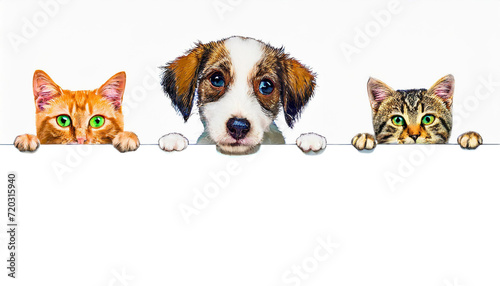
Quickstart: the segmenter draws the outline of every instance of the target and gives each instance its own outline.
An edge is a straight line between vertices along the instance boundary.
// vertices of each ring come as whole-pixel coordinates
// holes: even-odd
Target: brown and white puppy
[[[273,122],[282,108],[288,126],[292,127],[303,109],[312,96],[315,88],[315,75],[306,67],[284,52],[283,48],[276,48],[255,39],[240,37],[231,37],[226,39],[205,44],[199,43],[184,55],[167,64],[163,69],[162,84],[164,91],[170,98],[173,105],[187,121],[191,114],[193,105],[197,102],[205,131],[198,140],[197,144],[216,144],[220,152],[227,154],[247,154],[255,152],[260,144],[285,144],[284,137]],[[309,133],[300,136],[295,143],[305,152],[323,150],[326,146],[326,139],[320,135]],[[188,140],[178,133],[170,133],[159,139],[159,147],[165,151],[182,150],[188,146]]]

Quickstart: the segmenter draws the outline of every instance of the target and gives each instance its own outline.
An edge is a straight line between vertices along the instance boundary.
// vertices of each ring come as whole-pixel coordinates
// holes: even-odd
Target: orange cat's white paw
[[[296,145],[304,152],[308,152],[311,151],[317,152],[326,148],[327,144],[326,138],[318,134],[314,133],[304,133],[299,136],[296,141]]]
[[[19,151],[26,152],[33,152],[37,150],[40,145],[40,142],[36,135],[24,134],[25,135],[20,135],[15,138],[14,145]]]
[[[138,149],[140,145],[140,143],[138,138],[135,133],[126,131],[125,131],[118,133],[115,137],[112,142],[114,147],[119,151],[123,153],[123,152],[134,151]]]
[[[371,150],[375,148],[376,144],[376,142],[374,136],[368,133],[359,133],[352,138],[351,143],[356,149],[360,151],[365,150]]]
[[[170,133],[168,134],[163,136],[159,139],[158,143],[160,148],[165,151],[169,152],[174,151],[181,151],[187,148],[188,144],[189,144],[188,139],[181,134],[177,133]]]
[[[474,132],[470,131],[472,132],[467,132],[459,136],[457,140],[459,145],[463,148],[466,149],[475,149],[480,145],[483,143],[482,137],[476,132]]]

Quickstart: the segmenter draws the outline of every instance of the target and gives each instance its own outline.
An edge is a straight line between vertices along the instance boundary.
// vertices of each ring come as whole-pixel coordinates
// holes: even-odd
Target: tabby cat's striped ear
[[[377,79],[370,77],[367,84],[367,89],[370,102],[373,112],[377,112],[379,107],[381,104],[385,99],[393,94],[394,90],[383,82]]]
[[[442,99],[443,101],[446,105],[449,110],[452,106],[454,89],[455,81],[453,75],[450,74],[445,76],[440,79],[429,89],[428,94],[433,94]]]

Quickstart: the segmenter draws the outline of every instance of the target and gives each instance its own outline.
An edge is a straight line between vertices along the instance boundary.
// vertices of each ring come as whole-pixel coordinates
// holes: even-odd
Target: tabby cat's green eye
[[[63,127],[67,127],[71,124],[71,120],[69,116],[65,115],[59,115],[56,120],[59,126]]]
[[[90,119],[90,126],[94,128],[98,128],[102,126],[103,125],[105,121],[103,116],[97,115]]]
[[[393,124],[399,126],[403,126],[405,123],[405,121],[403,117],[401,116],[394,116],[392,119]]]
[[[427,125],[428,125],[434,122],[435,117],[432,115],[427,115],[422,118],[422,124]]]

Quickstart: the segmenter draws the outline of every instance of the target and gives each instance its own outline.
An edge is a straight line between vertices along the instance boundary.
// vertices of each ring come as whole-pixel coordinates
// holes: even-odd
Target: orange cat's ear
[[[125,88],[126,80],[126,72],[119,72],[113,76],[104,84],[99,88],[97,93],[111,102],[117,111],[121,108],[122,100]]]
[[[36,107],[37,111],[43,111],[48,104],[50,100],[61,95],[62,94],[62,90],[44,71],[40,70],[36,70],[33,77],[33,90],[35,102]]]
[[[367,89],[370,102],[373,112],[377,112],[379,107],[384,100],[388,97],[391,96],[394,91],[394,90],[383,82],[377,79],[370,77],[368,82],[367,85]]]
[[[440,79],[429,89],[428,94],[433,94],[437,96],[443,100],[446,105],[447,109],[451,109],[453,100],[454,89],[455,81],[453,75],[450,74],[445,76]]]

